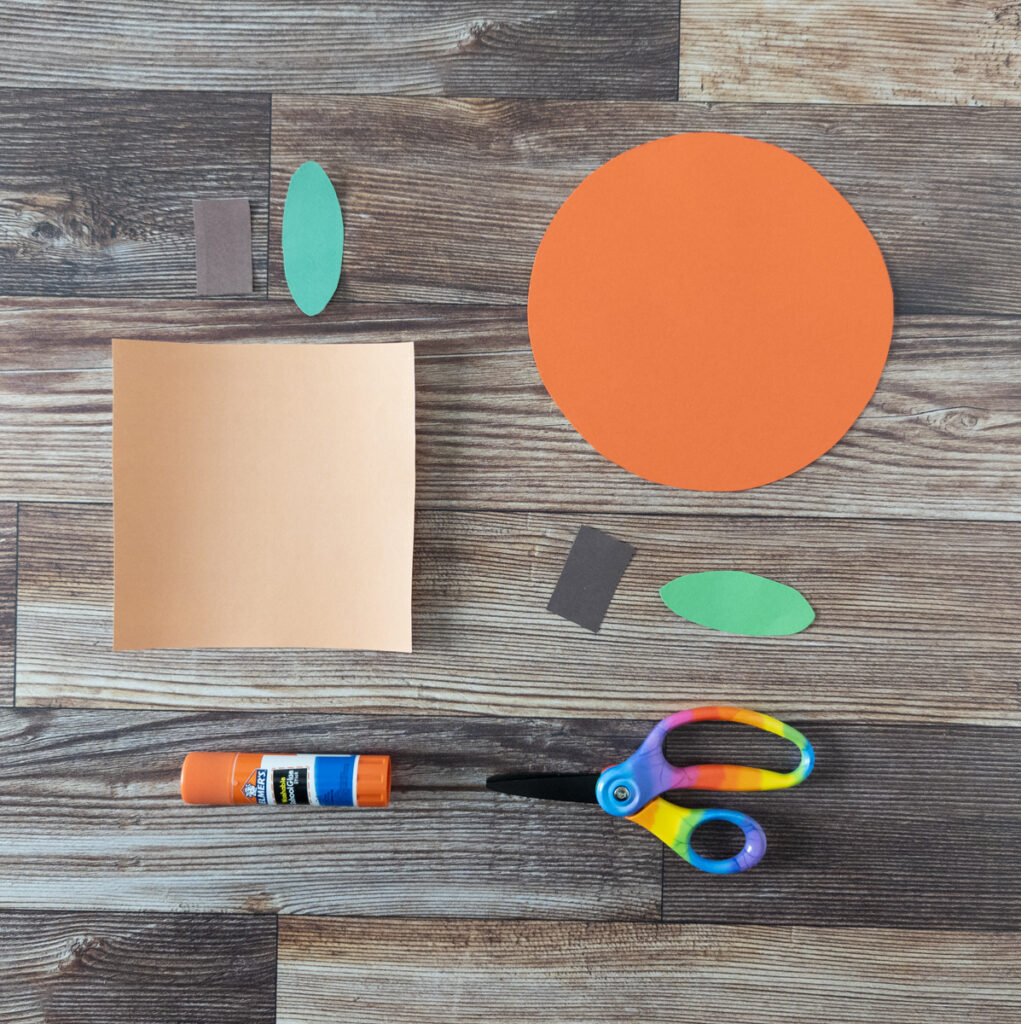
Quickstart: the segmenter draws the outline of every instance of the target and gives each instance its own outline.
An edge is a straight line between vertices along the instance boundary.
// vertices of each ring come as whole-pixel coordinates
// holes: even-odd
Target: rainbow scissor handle
[[[612,816],[625,817],[647,829],[694,867],[716,875],[743,871],[757,864],[766,850],[766,837],[760,826],[750,816],[730,810],[685,808],[663,799],[660,793],[683,788],[719,791],[756,791],[788,788],[801,783],[814,767],[814,749],[803,734],[775,718],[745,709],[725,706],[709,706],[682,711],[668,717],[655,725],[637,751],[629,759],[602,772],[595,787],[599,806]],[[802,754],[798,767],[789,773],[725,764],[708,764],[678,767],[667,762],[662,749],[668,732],[693,721],[730,721],[746,724],[780,736],[792,742]],[[743,829],[746,844],[735,857],[717,860],[703,857],[692,848],[691,835],[704,822],[723,819]]]

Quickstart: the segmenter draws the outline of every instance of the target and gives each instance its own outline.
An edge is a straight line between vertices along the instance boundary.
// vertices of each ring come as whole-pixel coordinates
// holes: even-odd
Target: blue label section
[[[323,805],[355,806],[355,776],[356,756],[320,756],[315,758],[315,789],[318,802]]]
[[[266,804],[269,802],[267,796],[267,771],[263,769],[259,769],[256,773],[256,798],[258,804]]]

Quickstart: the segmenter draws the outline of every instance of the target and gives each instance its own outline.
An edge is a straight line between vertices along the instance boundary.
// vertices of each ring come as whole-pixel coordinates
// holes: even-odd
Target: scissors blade
[[[523,797],[582,803],[597,803],[595,791],[599,773],[579,773],[575,774],[555,773],[512,773],[488,777],[486,781],[486,788],[498,792]]]

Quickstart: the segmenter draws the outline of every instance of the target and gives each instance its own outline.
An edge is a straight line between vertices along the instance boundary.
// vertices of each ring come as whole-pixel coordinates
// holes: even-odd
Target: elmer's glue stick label
[[[188,754],[182,767],[181,780],[182,799],[188,804],[262,804],[267,805],[300,804],[316,806],[383,807],[388,805],[390,788],[390,758],[378,755],[261,754],[226,752],[194,752]]]

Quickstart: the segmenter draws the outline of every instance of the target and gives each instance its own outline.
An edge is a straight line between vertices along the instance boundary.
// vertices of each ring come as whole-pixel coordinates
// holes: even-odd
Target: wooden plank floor
[[[717,0],[683,0],[679,98],[714,102],[771,100],[801,102],[947,104],[957,106],[1017,104],[1021,91],[1021,55],[1016,6],[993,0],[824,0],[808,4],[790,0],[728,0],[726,17],[721,17]]]
[[[275,968],[276,926],[271,918],[247,915],[74,913],[0,912],[0,938],[4,951],[4,987],[0,1017],[6,1021],[57,1024],[109,1024],[110,1020],[206,1024],[270,1024],[276,1017],[271,980]]]
[[[522,767],[578,772],[625,758],[650,721],[508,719],[500,717],[455,718],[315,714],[200,714],[110,710],[20,709],[0,712],[0,792],[17,796],[0,800],[0,908],[312,914],[738,923],[1009,930],[1021,922],[1021,884],[1013,858],[1021,812],[1021,771],[1013,729],[968,726],[850,725],[795,720],[814,740],[820,763],[812,782],[789,793],[734,795],[726,803],[754,815],[768,832],[771,853],[757,871],[720,883],[685,866],[638,829],[585,806],[528,803],[484,791],[485,775]],[[346,814],[186,807],[178,799],[177,776],[186,751],[219,747],[389,751],[394,761],[393,807],[388,810]],[[736,758],[789,767],[790,749],[774,738],[702,726],[673,737],[667,752],[678,760]],[[918,800],[918,778],[927,778],[926,799]],[[55,871],[73,857],[73,875]],[[264,865],[285,863],[287,871],[266,870]],[[710,805],[712,797],[686,797]]]
[[[1020,1019],[1021,621],[1017,599],[1021,504],[1021,78],[1021,19],[1004,3],[761,0],[513,3],[224,0],[223,4],[10,0],[0,8],[0,970],[0,1022],[396,1022],[1010,1021]],[[889,364],[865,413],[834,450],[792,477],[749,493],[698,495],[643,482],[597,456],[564,420],[542,387],[530,355],[524,306],[531,260],[549,218],[582,176],[627,146],[690,129],[738,132],[784,145],[827,174],[865,218],[889,262],[897,313]],[[112,652],[111,337],[185,341],[416,342],[418,473],[413,656],[320,651]],[[658,715],[716,700],[780,714],[811,736],[819,763],[807,784],[789,792],[684,800],[753,813],[768,831],[769,853],[757,870],[725,880],[696,873],[643,831],[585,806],[533,803],[486,792],[485,775],[517,769],[588,771],[626,757]],[[185,807],[176,793],[183,753],[210,748],[389,752],[395,761],[392,808],[351,813]],[[658,586],[680,572],[732,566],[787,579],[811,597],[819,618],[801,637],[756,640],[713,634],[678,620],[658,601]],[[348,233],[341,290],[323,315],[309,321],[289,302],[278,251],[283,198],[292,169],[319,159],[338,186]],[[543,610],[575,531],[582,523],[607,529],[639,549],[598,636]],[[252,203],[254,294],[231,301],[195,297],[192,200],[241,195]],[[702,725],[670,739],[675,761],[736,760],[789,768],[790,750],[772,737]],[[700,846],[722,856],[731,837],[710,830]]]
[[[614,599],[613,612],[597,636],[544,611],[579,521],[575,514],[420,511],[417,518],[413,617],[414,655],[332,651],[112,651],[112,515],[110,505],[21,505],[19,536],[17,697],[18,705],[322,710],[483,713],[510,715],[661,717],[680,707],[705,703],[759,704],[783,715],[841,720],[912,720],[1021,725],[1016,678],[1021,622],[1013,569],[1020,533],[1015,523],[965,523],[590,514],[584,519],[637,546],[637,553]],[[785,579],[808,595],[821,613],[811,631],[794,638],[741,638],[702,629],[676,618],[659,599],[658,588],[678,574],[715,568],[742,568]],[[932,547],[924,562],[917,552]]]
[[[193,200],[247,195],[252,209],[253,274],[256,297],[266,289],[267,153],[269,142],[269,97],[264,94],[107,92],[5,88],[0,109],[0,178],[3,182],[3,203],[0,207],[0,256],[3,260],[2,288],[5,295],[187,296],[195,293]]]
[[[1019,936],[830,928],[803,929],[703,926],[510,923],[304,919],[280,919],[278,1020],[283,1024],[355,1020],[369,1024],[414,1024],[444,1020],[594,1024],[620,1020],[653,1019],[671,1024],[702,1024],[706,1021],[816,1024],[820,1021],[860,1022],[1011,1021],[1021,1013],[1016,983],[1003,968],[1021,955]],[[365,992],[368,974],[389,979],[380,992]],[[655,1017],[638,1017],[634,1007],[645,1004]]]
[[[898,316],[890,356],[874,398],[848,434],[828,453],[796,475],[754,491],[711,494],[681,491],[643,481],[597,455],[564,419],[543,388],[529,348],[524,309],[502,306],[335,303],[311,322],[288,300],[260,303],[207,300],[152,300],[27,299],[0,302],[0,331],[8,346],[0,373],[0,494],[25,502],[109,502],[112,498],[111,453],[112,370],[110,338],[143,334],[152,341],[415,342],[417,357],[418,508],[470,510],[542,510],[591,514],[609,509],[660,514],[883,518],[1016,521],[1021,512],[1021,484],[1014,459],[1021,437],[1021,321],[1013,317]]]
[[[858,211],[880,244],[890,270],[897,312],[1021,314],[1016,268],[1021,261],[1021,234],[1005,228],[1021,216],[1021,196],[1015,186],[1021,157],[1021,109],[800,105],[773,103],[553,102],[347,97],[284,96],[273,98],[270,246],[270,296],[287,298],[279,247],[280,220],[290,174],[305,158],[319,161],[361,214],[346,227],[345,273],[338,293],[348,300],[524,303],[535,249],[558,206],[583,177],[617,153],[651,138],[687,131],[729,132],[764,139],[789,149],[825,174]]]
[[[489,0],[482,4],[458,0],[373,3],[369,0],[292,0],[285,4],[252,0],[225,0],[214,7],[183,0],[162,0],[156,7],[144,0],[90,0],[87,14],[70,12],[66,4],[6,0],[0,13],[0,30],[12,59],[0,68],[0,85],[107,88],[231,90],[320,93],[397,93],[460,96],[505,95],[574,98],[676,98],[678,58],[678,3],[659,0]]]
[[[633,723],[483,718],[465,719],[335,715],[195,714],[31,709],[2,712],[0,749],[7,754],[0,800],[0,907],[321,914],[659,920],[661,913],[661,851],[641,830],[619,824],[587,807],[533,806],[485,791],[484,777],[534,759],[556,770],[587,770],[592,747],[608,762],[625,757],[635,741]],[[193,808],[180,803],[178,785],[181,760],[190,749],[385,751],[394,758],[393,808],[386,810],[304,812],[261,808]]]
[[[0,707],[13,705],[14,699],[17,557],[17,505],[10,503],[0,503]]]

